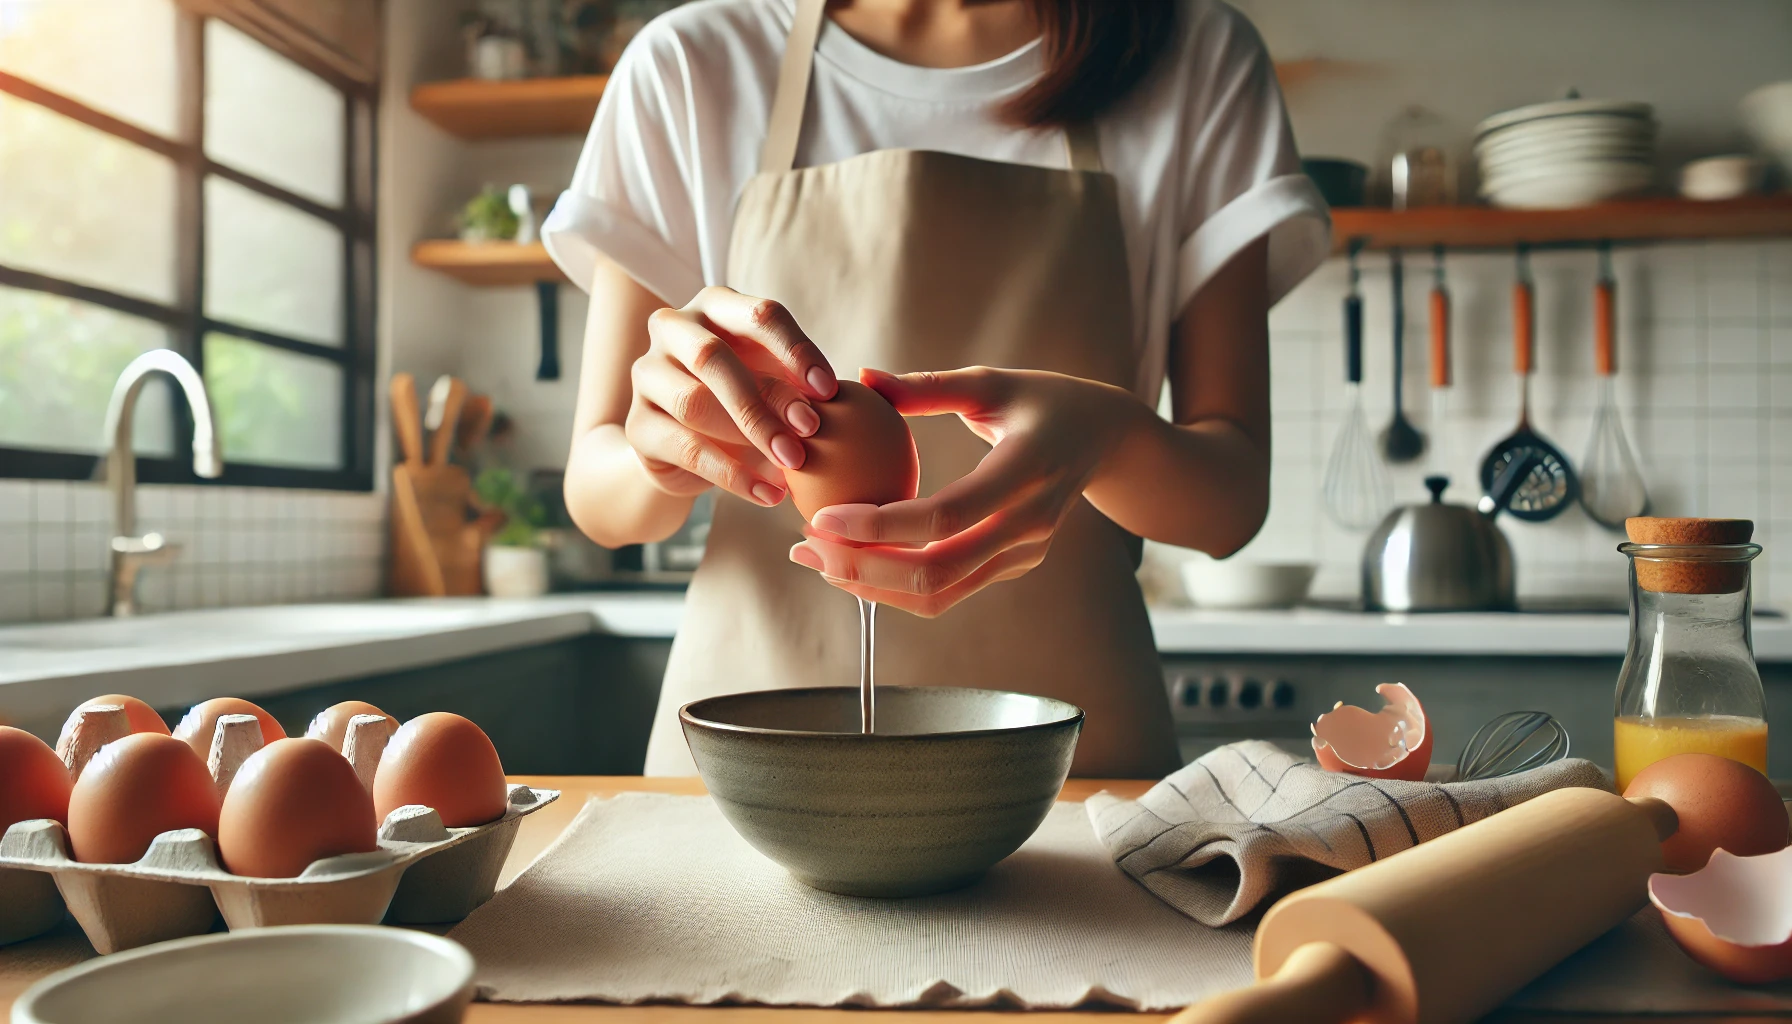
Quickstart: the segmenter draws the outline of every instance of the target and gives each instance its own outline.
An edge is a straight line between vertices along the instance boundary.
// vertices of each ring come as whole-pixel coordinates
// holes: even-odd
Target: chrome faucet
[[[110,575],[106,615],[123,617],[135,614],[135,584],[143,566],[171,564],[180,548],[157,532],[137,534],[135,498],[136,466],[132,435],[135,405],[149,374],[160,371],[172,377],[184,393],[192,413],[194,471],[199,477],[216,478],[222,473],[222,455],[214,429],[211,406],[202,378],[187,360],[172,350],[158,349],[144,353],[127,366],[114,386],[106,415],[104,437],[110,438],[110,450],[105,462],[114,509],[114,530],[110,545]]]

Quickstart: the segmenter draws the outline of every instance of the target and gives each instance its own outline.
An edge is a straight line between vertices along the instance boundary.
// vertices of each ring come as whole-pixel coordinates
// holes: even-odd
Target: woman
[[[1244,545],[1263,522],[1268,492],[1267,308],[1324,257],[1325,207],[1301,173],[1270,63],[1250,25],[1218,0],[701,0],[654,20],[629,47],[612,76],[571,185],[543,230],[550,252],[592,295],[566,489],[568,507],[584,532],[608,547],[668,537],[708,487],[724,489],[667,672],[646,763],[650,775],[693,772],[675,715],[680,704],[719,692],[857,682],[856,608],[841,590],[908,613],[880,616],[877,678],[887,684],[981,686],[1059,696],[1088,711],[1073,770],[1080,775],[1156,777],[1179,765],[1164,684],[1135,574],[1139,535],[1224,555]],[[910,418],[922,463],[921,498],[884,506],[839,506],[819,512],[807,534],[785,488],[840,376],[861,375]],[[1167,378],[1172,420],[1152,411]]]

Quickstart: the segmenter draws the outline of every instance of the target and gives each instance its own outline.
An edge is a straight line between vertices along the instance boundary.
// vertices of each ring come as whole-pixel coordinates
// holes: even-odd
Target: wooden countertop
[[[806,1024],[876,1024],[894,1020],[924,1020],[932,1024],[969,1021],[1039,1024],[1125,1020],[1153,1024],[1168,1020],[1169,1014],[1117,1014],[1112,1011],[1068,1012],[822,1009],[763,1007],[620,1006],[581,1004],[473,1004],[466,1018],[469,1024],[765,1024],[788,1021]],[[607,797],[628,791],[697,795],[704,793],[700,780],[663,778],[518,776],[510,781],[562,790],[561,800],[525,818],[500,878],[500,887],[522,872],[574,818],[590,796]],[[72,920],[48,936],[0,949],[0,1019],[5,1019],[15,998],[37,978],[95,955]],[[1130,798],[1144,792],[1152,783],[1138,780],[1072,780],[1063,789],[1064,800],[1081,800],[1103,788]],[[1498,1020],[1538,1024],[1636,1021],[1643,1024],[1644,1018],[1578,1014],[1565,1017],[1499,1014]],[[1685,1024],[1695,1018],[1675,1016],[1676,1024]],[[1737,1017],[1711,1018],[1736,1024]],[[1664,1018],[1653,1015],[1646,1020],[1659,1024]]]

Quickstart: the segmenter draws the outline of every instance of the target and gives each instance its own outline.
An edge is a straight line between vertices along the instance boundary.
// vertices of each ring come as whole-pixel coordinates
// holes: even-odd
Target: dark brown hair
[[[1024,0],[1041,29],[1046,67],[1038,81],[1006,104],[1001,112],[1009,121],[1031,126],[1059,125],[1094,117],[1124,96],[1143,79],[1172,36],[1177,0]]]

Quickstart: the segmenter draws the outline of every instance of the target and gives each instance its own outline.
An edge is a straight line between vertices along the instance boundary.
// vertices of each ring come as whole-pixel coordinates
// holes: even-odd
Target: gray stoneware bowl
[[[858,688],[812,688],[751,692],[699,700],[681,707],[680,720],[697,768],[725,817],[748,843],[814,888],[853,896],[906,897],[942,892],[969,884],[1020,846],[1043,822],[1067,776],[1085,713],[1070,703],[1026,694],[953,687],[879,687],[876,693],[876,733],[861,735]]]

